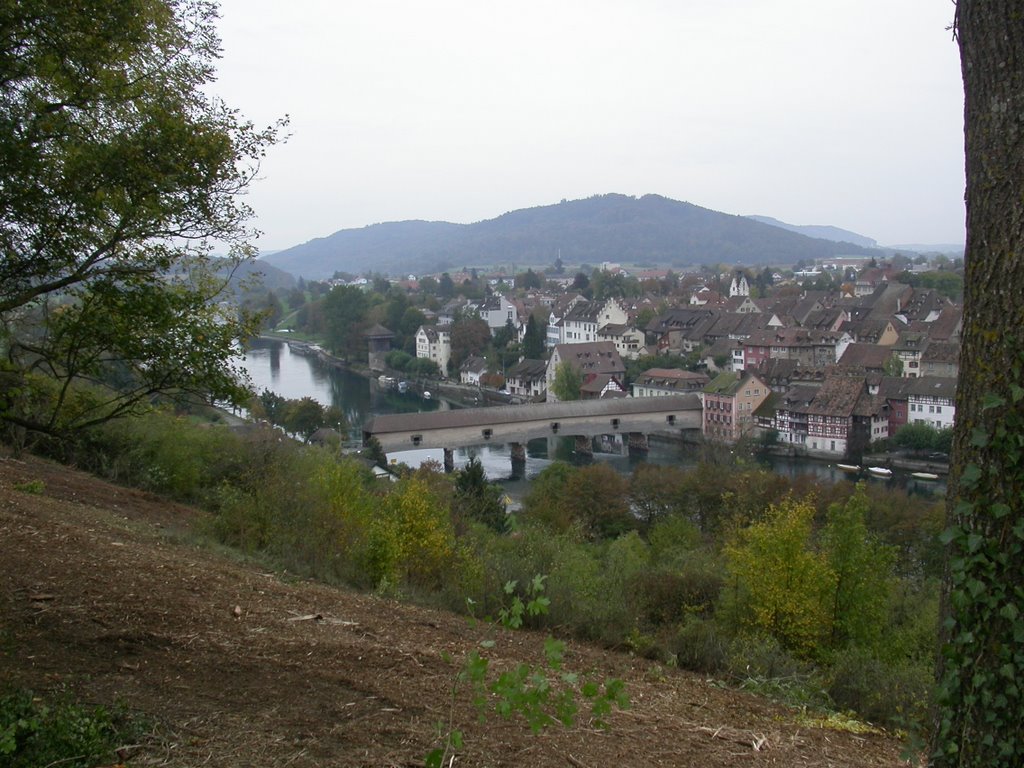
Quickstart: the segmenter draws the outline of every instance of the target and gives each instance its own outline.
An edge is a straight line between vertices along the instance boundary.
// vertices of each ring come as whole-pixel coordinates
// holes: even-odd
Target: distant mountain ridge
[[[877,248],[878,244],[874,239],[837,227],[825,225],[793,225],[768,216],[751,215],[746,217],[753,220],[781,228],[804,235],[808,237],[829,240],[837,242],[847,242],[867,248]]]
[[[348,229],[269,255],[262,260],[292,274],[314,279],[325,279],[338,271],[361,274],[370,270],[390,274],[427,273],[475,265],[514,264],[522,266],[549,266],[560,256],[565,263],[650,262],[681,267],[700,264],[790,264],[797,261],[845,255],[869,255],[876,252],[862,245],[810,237],[742,216],[730,215],[656,195],[637,197],[607,193],[584,199],[513,211],[492,219],[466,225],[443,222],[408,221],[377,224],[357,229]]]

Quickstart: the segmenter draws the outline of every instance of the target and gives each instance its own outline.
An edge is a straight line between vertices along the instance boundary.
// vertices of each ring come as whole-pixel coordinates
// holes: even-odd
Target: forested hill
[[[766,264],[785,263],[842,255],[869,254],[873,251],[858,245],[812,238],[742,216],[730,215],[653,194],[637,198],[617,193],[510,212],[496,218],[466,225],[439,222],[411,221],[377,224],[358,229],[347,229],[267,256],[265,261],[295,275],[316,279],[330,277],[335,271],[362,273],[370,269],[392,274],[429,272],[493,264],[540,266],[552,264],[559,255],[566,264],[613,262],[663,264],[677,266],[716,263]]]

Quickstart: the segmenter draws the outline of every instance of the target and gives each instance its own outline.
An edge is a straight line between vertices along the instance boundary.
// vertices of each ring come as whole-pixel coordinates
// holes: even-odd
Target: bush
[[[724,670],[728,663],[728,640],[723,637],[719,627],[714,621],[693,615],[685,617],[674,634],[667,640],[665,649],[677,666],[681,668],[707,674],[715,674]]]
[[[867,720],[884,725],[905,727],[910,724],[923,724],[929,710],[931,693],[934,683],[934,667],[932,663],[917,661],[885,662],[864,649],[852,648],[836,657],[831,673],[827,691],[836,707],[854,711]]]
[[[18,691],[0,697],[0,765],[12,768],[34,768],[38,766],[67,766],[81,768],[117,762],[116,749],[121,745],[135,741],[143,730],[121,710],[112,712],[102,707],[87,707],[76,703],[64,695],[49,703],[26,691]]]

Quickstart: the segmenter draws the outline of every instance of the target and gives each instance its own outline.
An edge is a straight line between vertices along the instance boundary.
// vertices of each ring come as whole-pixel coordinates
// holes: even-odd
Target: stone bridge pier
[[[643,455],[649,452],[648,436],[644,433],[638,432],[630,432],[628,439],[628,449],[630,454],[639,454]]]

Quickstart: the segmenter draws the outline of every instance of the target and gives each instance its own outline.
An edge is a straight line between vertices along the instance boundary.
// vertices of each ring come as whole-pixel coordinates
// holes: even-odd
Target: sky
[[[498,3],[491,0],[221,0],[222,59],[211,91],[260,127],[288,114],[290,138],[269,150],[246,201],[255,209],[261,251],[284,249],[344,229],[411,219],[472,223],[515,210],[607,193],[656,194],[732,214],[771,216],[792,224],[829,224],[873,238],[883,245],[964,243],[963,95],[957,48],[951,30],[953,0],[521,0]]]

